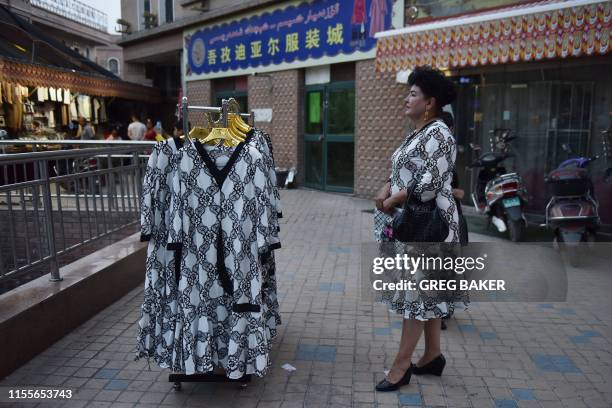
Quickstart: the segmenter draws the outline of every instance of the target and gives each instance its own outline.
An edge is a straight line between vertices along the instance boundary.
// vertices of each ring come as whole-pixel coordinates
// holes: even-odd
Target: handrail
[[[130,233],[137,227],[140,216],[140,200],[143,188],[142,179],[146,166],[148,153],[156,142],[142,141],[73,141],[1,140],[0,146],[32,144],[43,145],[81,145],[81,148],[8,154],[0,154],[0,229],[7,239],[0,240],[0,293],[26,281],[48,273],[51,281],[61,280],[59,268],[73,259],[76,251],[90,251],[95,249],[94,243],[104,240],[111,242],[118,234]]]
[[[0,140],[0,146],[5,145],[29,145],[33,144],[38,145],[101,145],[115,146],[119,144],[123,145],[138,146],[140,145],[145,146],[152,146],[159,142],[155,141],[151,141],[115,140],[111,141],[103,140],[56,140],[17,139],[13,140]]]
[[[66,158],[89,157],[93,155],[104,155],[129,152],[134,150],[133,148],[116,146],[117,147],[94,148],[76,149],[56,151],[28,152],[26,153],[0,154],[0,164],[7,163],[11,164],[16,163],[28,162],[34,159],[61,159]]]

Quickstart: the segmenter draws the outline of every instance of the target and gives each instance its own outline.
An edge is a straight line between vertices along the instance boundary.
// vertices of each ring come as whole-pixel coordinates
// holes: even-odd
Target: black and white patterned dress
[[[459,243],[459,216],[451,185],[456,155],[456,143],[454,137],[446,125],[440,120],[435,120],[418,131],[412,132],[392,155],[391,176],[391,195],[410,188],[416,182],[413,194],[422,202],[435,200],[438,208],[449,227],[449,233],[444,242]],[[450,298],[447,292],[437,292],[411,291],[407,290],[383,294],[383,299],[390,307],[392,311],[403,314],[404,318],[423,320],[451,315],[458,308],[466,309],[469,302],[466,292],[454,292]],[[382,230],[392,223],[392,217],[375,209],[375,238],[379,241],[389,241]],[[417,280],[427,278],[426,273],[420,271],[407,278]],[[397,242],[395,252],[401,253],[409,250],[404,244]]]
[[[176,169],[176,153],[183,143],[177,139],[171,139],[155,146],[150,156],[145,172],[141,205],[141,241],[148,241],[143,305],[141,309],[141,317],[138,323],[137,350],[137,358],[151,358],[162,367],[167,368],[172,366],[172,357],[174,353],[174,334],[177,311],[176,291],[177,271],[175,251],[166,249],[169,223],[171,190],[174,173]]]
[[[265,167],[264,171],[268,174],[268,184],[272,219],[270,220],[271,236],[271,240],[279,243],[274,245],[274,249],[280,248],[280,240],[278,236],[280,229],[278,221],[282,216],[282,210],[279,191],[277,185],[274,156],[270,135],[254,127],[247,140],[249,144],[253,146],[261,153]],[[272,337],[276,337],[277,328],[282,322],[280,314],[277,292],[276,267],[274,252],[272,250],[267,253],[261,255],[261,259],[264,271],[263,282],[263,299],[267,306],[267,312],[265,318]]]
[[[271,233],[269,186],[262,155],[255,147],[243,142],[234,148],[212,148],[196,143],[189,143],[178,153],[177,168],[173,183],[171,228],[168,240],[168,249],[182,249],[178,290],[179,314],[175,335],[176,364],[172,369],[189,374],[211,372],[215,366],[222,366],[229,378],[239,378],[246,374],[264,375],[270,364],[269,356],[273,334],[268,326],[266,319],[269,315],[267,303],[263,299],[263,278],[265,274],[260,255],[268,253],[278,244]]]

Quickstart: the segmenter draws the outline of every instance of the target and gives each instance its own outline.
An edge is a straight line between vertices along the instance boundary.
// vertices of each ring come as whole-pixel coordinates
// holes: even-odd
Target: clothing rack
[[[251,381],[251,374],[245,374],[242,378],[235,379],[231,379],[222,374],[211,373],[201,374],[194,374],[190,375],[179,373],[170,373],[168,381],[174,383],[173,388],[177,391],[181,390],[183,382],[190,382],[207,383],[211,382],[224,383],[228,382],[239,383],[242,388],[246,387]],[[187,97],[182,97],[181,106],[183,131],[186,137],[190,141],[189,135],[188,110],[212,113],[216,113],[220,114],[223,127],[227,127],[228,121],[228,114],[231,107],[239,111],[239,104],[233,98],[227,99],[222,99],[222,107],[189,106]],[[251,127],[254,123],[254,112],[248,113],[242,113],[234,112],[248,120]]]
[[[230,108],[233,108],[239,112],[240,107],[238,103],[234,98],[222,99],[222,107],[192,106],[188,106],[188,97],[182,97],[181,106],[183,132],[188,138],[189,128],[188,114],[189,110],[203,112],[220,114],[223,127],[227,127],[228,123],[228,113],[230,113]],[[254,112],[247,113],[233,112],[238,114],[243,118],[247,119],[249,125],[254,126]]]

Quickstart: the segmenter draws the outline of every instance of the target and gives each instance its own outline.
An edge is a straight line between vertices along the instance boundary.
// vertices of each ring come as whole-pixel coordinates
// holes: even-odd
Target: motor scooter
[[[580,244],[594,242],[596,238],[596,233],[600,223],[598,208],[598,203],[594,196],[593,184],[588,171],[588,167],[593,161],[597,160],[599,156],[587,157],[575,156],[568,144],[563,144],[562,148],[572,157],[564,161],[555,169],[550,172],[545,178],[545,182],[549,187],[552,196],[545,209],[546,226],[553,230],[555,246],[567,253],[568,259],[572,266],[578,265],[580,257]]]
[[[491,151],[482,154],[468,167],[472,169],[479,168],[476,184],[471,197],[475,207],[479,213],[487,215],[489,223],[495,226],[502,233],[509,229],[510,239],[514,242],[523,241],[526,231],[526,221],[523,210],[527,199],[527,192],[522,177],[516,172],[508,172],[503,165],[504,161],[512,156],[509,152],[509,142],[517,138],[511,134],[510,129],[493,129],[490,139]],[[481,146],[470,143],[471,148],[476,152],[481,151]]]

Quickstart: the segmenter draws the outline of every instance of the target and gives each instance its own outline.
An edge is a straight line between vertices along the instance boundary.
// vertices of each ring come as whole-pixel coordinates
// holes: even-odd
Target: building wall
[[[108,46],[106,47],[95,47],[94,54],[95,62],[99,65],[109,70],[109,59],[114,58],[118,60],[119,64],[119,71],[118,76],[123,79],[124,77],[123,50],[120,46]]]
[[[210,106],[212,103],[212,80],[202,80],[198,81],[188,82],[186,87],[187,89],[186,95],[188,98],[189,105]],[[203,114],[196,112],[189,112],[189,120],[194,127],[200,123],[198,117]]]
[[[404,114],[403,101],[406,94],[406,85],[397,83],[394,75],[376,73],[373,59],[356,62],[356,95],[355,178],[354,193],[361,197],[373,197],[388,178],[390,173],[390,159],[392,154],[402,141],[407,131],[408,122]]]
[[[267,75],[249,77],[248,86],[249,109],[272,108],[272,122],[256,122],[256,126],[261,128],[270,134],[273,142],[276,166],[288,168],[295,167],[299,169],[301,162],[301,143],[303,131],[302,116],[303,107],[302,100],[304,79],[303,70],[296,69],[274,72]]]

